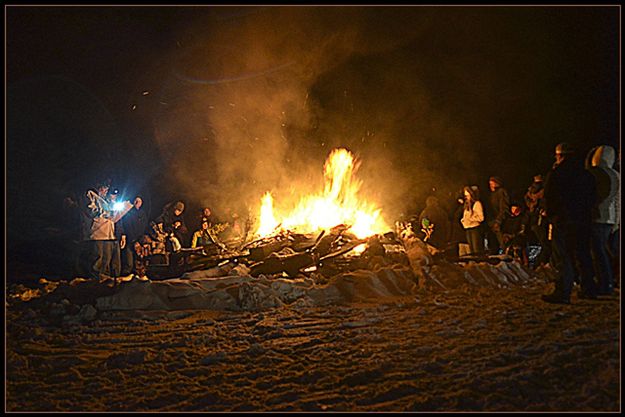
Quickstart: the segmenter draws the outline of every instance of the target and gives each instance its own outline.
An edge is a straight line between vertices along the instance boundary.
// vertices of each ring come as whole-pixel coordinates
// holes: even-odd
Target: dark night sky
[[[556,143],[568,140],[584,152],[600,143],[620,148],[619,103],[619,7],[60,7],[6,7],[6,11],[7,145],[7,218],[9,237],[37,238],[43,227],[60,224],[61,202],[66,193],[81,192],[100,176],[109,176],[130,195],[141,191],[153,206],[153,217],[165,201],[182,197],[192,207],[207,203],[219,210],[255,203],[266,189],[285,196],[315,184],[331,146],[347,146],[360,158],[364,192],[376,199],[390,220],[420,207],[431,189],[455,191],[468,182],[478,184],[485,193],[489,175],[500,175],[513,193],[524,191],[534,174],[547,172],[552,162],[552,150]]]

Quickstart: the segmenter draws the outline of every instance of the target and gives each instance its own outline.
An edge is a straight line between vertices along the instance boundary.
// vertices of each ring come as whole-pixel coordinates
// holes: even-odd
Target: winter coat
[[[615,161],[615,150],[610,146],[605,145],[593,149],[588,155],[592,165],[587,169],[595,178],[597,189],[597,203],[593,209],[592,219],[594,223],[598,223],[615,225],[620,224],[620,174],[612,168]]]
[[[491,215],[496,223],[501,224],[505,218],[506,214],[509,210],[510,200],[507,191],[503,187],[499,187],[495,189],[495,191],[491,192],[490,199],[490,207],[492,211]]]
[[[424,218],[428,219],[430,223],[434,225],[434,229],[429,243],[438,248],[444,247],[450,238],[451,226],[449,217],[446,211],[438,204],[432,204],[426,206],[424,210],[420,213],[419,220],[419,226],[421,226]]]
[[[501,229],[501,233],[515,236],[522,232],[526,231],[528,227],[529,219],[527,211],[522,211],[518,216],[514,216],[509,213],[506,216],[502,224]]]
[[[528,189],[524,196],[525,203],[527,210],[528,217],[528,221],[530,225],[537,225],[540,223],[541,211],[545,209],[544,194],[544,187],[542,182],[534,182]]]
[[[462,226],[466,229],[477,227],[481,225],[484,220],[484,216],[483,207],[480,201],[474,201],[473,205],[471,210],[465,209],[461,220]]]
[[[545,182],[545,204],[548,216],[553,223],[574,225],[581,226],[590,225],[591,221],[592,209],[596,200],[596,187],[594,177],[583,166],[581,162],[576,159],[570,157],[565,159],[548,173]]]
[[[139,240],[146,232],[148,221],[147,216],[144,210],[142,209],[137,210],[134,206],[122,219],[128,242],[133,242]]]
[[[115,224],[112,219],[105,216],[100,216],[93,219],[91,227],[89,236],[90,240],[116,240],[115,231]]]
[[[199,230],[195,232],[194,233],[192,239],[191,247],[194,248],[200,247],[201,246],[205,246],[214,243],[211,237],[208,232],[208,231],[203,230]]]
[[[84,201],[88,207],[81,207],[83,214],[83,220],[85,223],[85,231],[89,240],[115,240],[115,223],[109,210],[109,202],[104,198],[98,197],[96,190],[90,190],[86,193]]]
[[[184,220],[183,214],[177,215],[175,214],[173,205],[167,205],[164,209],[163,213],[159,217],[156,222],[159,223],[163,223],[163,230],[168,233],[174,233],[181,243],[181,244],[185,244],[188,231],[187,227]],[[180,222],[180,227],[175,227],[174,225],[176,222]]]

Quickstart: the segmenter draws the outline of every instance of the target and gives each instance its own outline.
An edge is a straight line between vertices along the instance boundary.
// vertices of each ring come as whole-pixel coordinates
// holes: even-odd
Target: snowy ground
[[[228,285],[212,285],[207,290],[205,277],[191,283],[128,282],[113,290],[100,283],[74,282],[74,286],[40,283],[40,296],[28,301],[10,298],[7,311],[7,376],[6,411],[271,411],[472,411],[620,411],[620,296],[594,301],[573,299],[573,305],[551,305],[540,301],[540,295],[550,290],[549,271],[525,277],[509,285],[496,285],[493,265],[438,268],[438,277],[447,289],[434,285],[411,286],[400,266],[389,280],[364,275],[333,281],[322,287],[303,282],[285,292],[285,285],[230,277]],[[220,308],[186,310],[179,305],[181,299],[203,303],[221,299]],[[143,293],[143,300],[158,300],[139,309],[123,307],[132,294]],[[242,287],[247,298],[255,294],[259,304],[247,305],[241,301]],[[434,278],[438,267],[430,265],[426,269]],[[332,302],[321,303],[322,298],[334,294]],[[281,299],[276,307],[262,304]],[[368,285],[353,284],[368,278]],[[208,298],[197,293],[216,295]]]

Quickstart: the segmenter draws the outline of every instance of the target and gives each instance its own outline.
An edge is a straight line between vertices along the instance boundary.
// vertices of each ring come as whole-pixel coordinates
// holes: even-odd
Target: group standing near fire
[[[601,295],[611,295],[620,281],[614,278],[619,265],[620,221],[620,173],[615,169],[616,153],[612,146],[604,145],[592,148],[583,160],[567,142],[555,146],[555,162],[545,177],[538,173],[520,199],[512,199],[501,178],[493,174],[488,181],[490,194],[484,206],[478,185],[464,185],[455,210],[448,214],[438,197],[431,195],[426,200],[426,206],[417,218],[421,239],[439,251],[457,256],[474,256],[511,255],[526,267],[537,268],[550,265],[558,274],[555,290],[542,298],[545,302],[569,304],[575,282],[580,286],[579,297],[593,299]],[[191,250],[201,249],[206,256],[208,246],[220,244],[216,236],[231,226],[231,234],[240,238],[247,235],[248,222],[244,226],[237,214],[228,209],[228,222],[220,223],[208,207],[200,209],[193,229],[189,230],[184,219],[185,203],[179,199],[168,203],[153,221],[149,220],[140,194],[132,201],[116,201],[119,197],[110,180],[100,181],[80,198],[66,197],[65,206],[77,214],[71,221],[81,224],[73,254],[75,259],[72,272],[76,275],[104,279],[133,274],[145,277],[146,256],[179,252],[184,248]]]
[[[451,230],[442,222],[427,214],[428,203],[418,219],[422,239],[437,250],[463,256],[511,255],[523,265],[534,269],[550,265],[558,274],[555,290],[550,294],[543,296],[543,300],[550,303],[569,304],[574,284],[579,285],[579,298],[591,299],[612,294],[619,281],[614,275],[619,266],[620,220],[620,174],[614,167],[616,160],[615,149],[607,145],[597,146],[589,151],[584,162],[568,143],[559,143],[555,149],[555,162],[547,175],[537,174],[521,199],[511,199],[500,178],[494,175],[489,178],[490,197],[486,207],[481,201],[478,185],[464,185],[457,207],[447,218],[451,219]],[[539,249],[530,258],[530,247]]]

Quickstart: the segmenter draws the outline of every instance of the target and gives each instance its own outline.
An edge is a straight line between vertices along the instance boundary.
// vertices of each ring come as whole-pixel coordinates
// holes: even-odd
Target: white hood
[[[615,151],[613,147],[607,145],[603,145],[596,148],[592,157],[592,166],[595,167],[599,166],[604,167],[612,168],[614,164],[615,160]]]

